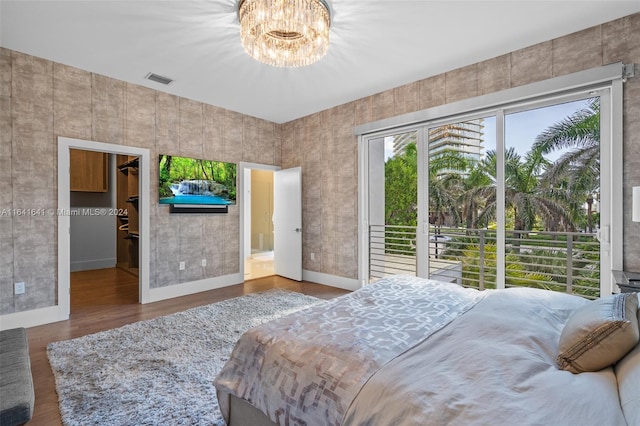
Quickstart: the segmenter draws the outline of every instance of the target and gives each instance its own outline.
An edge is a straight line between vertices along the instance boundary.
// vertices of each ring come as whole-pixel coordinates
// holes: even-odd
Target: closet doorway
[[[139,184],[138,180],[139,164],[138,157],[98,151],[69,149],[70,205],[70,307],[72,312],[87,307],[99,305],[122,305],[139,303],[139,225],[138,214]]]
[[[114,298],[125,297],[129,303],[149,303],[151,299],[149,284],[150,248],[150,153],[148,149],[62,137],[58,137],[58,210],[52,214],[57,215],[58,275],[58,307],[60,319],[67,319],[71,311],[71,298],[76,289],[83,293],[80,283],[72,291],[71,278],[73,270],[90,275],[81,277],[85,286],[90,286],[95,293],[87,293],[81,302],[85,307],[117,303]],[[93,171],[90,176],[100,176],[108,183],[102,183],[115,191],[105,197],[107,206],[90,206],[74,207],[80,203],[72,199],[72,188],[77,189],[72,171],[72,163],[81,168],[76,158],[72,158],[74,150],[95,154],[96,158],[106,154],[107,159],[102,161],[85,159],[90,165],[86,168]],[[127,227],[120,230],[125,230],[133,263],[129,271],[116,267],[118,260],[116,235],[125,223]],[[94,256],[93,259],[72,257],[72,247],[86,254],[100,245],[103,238],[111,254]],[[117,192],[119,174],[127,177],[127,191],[124,205]],[[124,281],[123,277],[130,281],[126,296],[121,288],[109,288],[110,280]],[[83,224],[83,219],[105,218],[103,225]],[[73,236],[85,236],[83,244],[78,247],[71,241]],[[102,228],[107,229],[112,237],[102,237],[98,230]],[[96,200],[88,200],[92,205]],[[79,263],[85,267],[78,268]]]

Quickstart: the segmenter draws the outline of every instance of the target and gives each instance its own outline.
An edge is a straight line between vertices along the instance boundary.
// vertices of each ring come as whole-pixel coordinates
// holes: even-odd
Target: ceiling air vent
[[[147,79],[163,84],[167,85],[174,81],[173,80],[173,79],[166,77],[154,73],[150,73],[145,76],[146,80]]]

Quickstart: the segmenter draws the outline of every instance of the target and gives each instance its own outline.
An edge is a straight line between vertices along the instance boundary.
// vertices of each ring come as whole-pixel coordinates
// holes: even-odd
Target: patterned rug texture
[[[170,315],[127,325],[122,327],[70,340],[51,343],[47,348],[47,354],[54,374],[62,419],[65,425],[224,425],[217,402],[213,380],[228,358],[237,340],[244,331],[268,321],[321,302],[318,298],[284,290],[270,290],[265,292],[247,295]]]

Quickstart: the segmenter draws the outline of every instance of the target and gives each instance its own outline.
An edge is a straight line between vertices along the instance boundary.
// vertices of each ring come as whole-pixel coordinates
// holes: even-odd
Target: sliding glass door
[[[505,145],[504,150],[505,194],[505,287],[528,286],[573,293],[592,298],[600,294],[600,262],[601,246],[596,233],[600,229],[601,153],[600,98],[596,96],[505,113]]]
[[[417,130],[398,133],[392,133],[369,140],[368,149],[368,186],[370,195],[368,199],[369,223],[369,279],[374,280],[391,274],[403,274],[416,275],[416,264],[417,260],[416,245],[417,205]]]
[[[423,186],[428,194],[426,206],[427,213],[425,226],[428,231],[428,278],[482,289],[496,287],[497,193],[496,116],[489,115],[429,126],[423,149],[426,153],[426,181]]]
[[[609,209],[611,184],[610,108],[609,89],[595,91],[490,110],[482,113],[438,120],[365,139],[368,212],[367,237],[368,277],[371,281],[392,273],[407,273],[481,289],[526,286],[578,294],[590,298],[598,297],[603,289],[610,289]]]

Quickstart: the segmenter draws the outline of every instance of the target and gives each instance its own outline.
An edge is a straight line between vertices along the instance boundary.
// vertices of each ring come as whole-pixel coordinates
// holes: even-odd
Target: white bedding
[[[627,425],[621,408],[616,377],[611,367],[594,373],[575,374],[558,369],[555,361],[559,337],[570,314],[588,301],[576,296],[525,288],[478,291],[411,277],[390,277],[359,291],[266,324],[250,331],[240,339],[230,360],[216,380],[221,409],[227,420],[229,396],[233,395],[250,403],[277,424],[318,426],[327,425],[411,426],[436,425]]]
[[[617,383],[612,367],[593,373],[574,374],[558,369],[554,360],[557,352],[557,343],[564,323],[572,311],[587,301],[578,297],[532,289],[517,288],[489,292],[486,298],[421,344],[393,360],[375,374],[363,388],[345,416],[345,425],[587,425],[626,425],[618,398]]]
[[[247,401],[264,413],[273,421],[280,424],[337,426],[342,424],[346,411],[366,381],[386,363],[422,341],[469,309],[484,297],[484,293],[451,284],[423,280],[407,276],[393,276],[358,291],[262,325],[246,332],[237,343],[229,359],[215,381],[220,408],[225,419],[229,419],[229,394]]]

